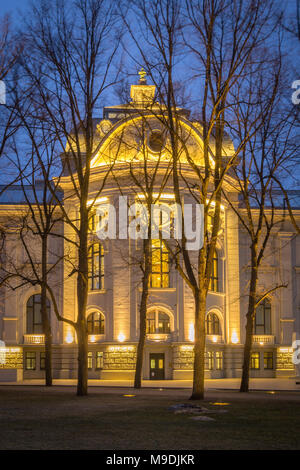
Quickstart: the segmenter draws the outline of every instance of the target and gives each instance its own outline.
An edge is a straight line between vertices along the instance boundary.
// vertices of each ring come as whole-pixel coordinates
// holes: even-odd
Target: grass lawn
[[[0,449],[96,449],[119,450],[142,449],[179,450],[215,449],[300,449],[300,392],[277,392],[273,394],[265,392],[252,392],[246,395],[228,391],[208,391],[203,405],[210,410],[227,409],[225,413],[208,414],[216,420],[205,422],[191,420],[189,415],[176,414],[168,409],[171,405],[188,402],[189,390],[145,389],[137,392],[132,389],[108,388],[91,388],[89,397],[76,397],[74,387],[55,387],[48,389],[42,387],[16,386],[0,386]],[[216,402],[227,402],[227,406],[212,405]],[[135,397],[124,397],[123,394],[135,394]]]

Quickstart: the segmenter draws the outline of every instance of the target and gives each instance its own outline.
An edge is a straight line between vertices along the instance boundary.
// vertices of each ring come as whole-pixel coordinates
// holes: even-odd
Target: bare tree
[[[129,190],[130,198],[127,203],[130,210],[130,217],[133,217],[136,224],[136,239],[130,241],[131,245],[129,259],[126,250],[126,256],[120,251],[121,255],[128,267],[135,271],[137,280],[135,284],[136,289],[141,288],[139,304],[139,339],[137,349],[137,357],[134,384],[134,388],[141,388],[143,361],[146,336],[146,326],[147,308],[152,276],[153,241],[152,234],[159,232],[159,225],[154,209],[154,205],[159,209],[161,195],[169,179],[171,166],[170,161],[165,159],[161,148],[157,148],[154,155],[149,149],[148,143],[153,131],[157,133],[159,126],[162,130],[161,136],[164,136],[164,129],[160,121],[153,113],[153,109],[159,110],[159,105],[153,101],[154,96],[143,97],[142,90],[147,83],[145,71],[141,71],[137,88],[141,89],[139,97],[140,101],[134,101],[126,105],[131,116],[128,120],[127,130],[116,135],[114,139],[120,154],[126,154],[126,159],[124,163],[126,171],[121,172],[112,170],[112,174],[121,194],[124,195]]]
[[[245,141],[239,142],[236,150],[225,160],[223,152],[225,137],[226,110],[230,106],[229,90],[244,79],[244,69],[254,49],[269,36],[270,30],[267,26],[272,8],[272,2],[246,1],[217,1],[199,0],[186,2],[158,0],[154,2],[143,0],[132,1],[133,11],[137,17],[140,30],[133,29],[125,17],[125,24],[134,43],[140,54],[140,59],[157,87],[159,101],[166,107],[160,117],[168,132],[171,144],[173,188],[176,202],[182,208],[182,195],[185,187],[192,200],[204,207],[204,246],[195,254],[189,253],[185,232],[178,247],[180,256],[173,252],[177,269],[192,290],[195,304],[195,323],[194,370],[192,399],[204,399],[205,322],[206,302],[212,267],[212,262],[216,246],[221,220],[221,210],[222,188],[227,175]],[[197,124],[203,143],[203,154],[201,163],[190,156],[181,128],[181,118],[176,93],[177,63],[186,54],[193,58],[193,73],[199,80],[193,82],[193,91],[197,90],[195,100],[201,116],[201,122]],[[193,173],[193,183],[185,176],[183,160],[187,162]],[[189,75],[185,67],[185,84],[195,77]]]
[[[286,31],[300,40],[300,0],[293,0],[293,4],[290,3],[286,9],[287,5],[285,7],[280,13],[280,17],[281,23],[283,27]]]
[[[13,263],[15,276],[14,282],[18,276],[21,280],[20,286],[24,286],[25,281],[33,285],[39,285],[41,289],[41,312],[43,331],[45,338],[45,386],[52,386],[52,341],[51,320],[47,306],[48,301],[47,288],[49,280],[64,257],[59,251],[55,254],[51,251],[51,257],[56,259],[49,265],[50,242],[54,240],[56,236],[61,238],[62,217],[57,198],[62,199],[63,195],[59,188],[59,177],[53,182],[51,175],[56,162],[55,143],[49,141],[47,130],[43,128],[43,124],[39,122],[38,126],[24,116],[19,108],[20,119],[24,124],[23,130],[29,132],[29,148],[26,154],[24,141],[22,141],[21,152],[17,143],[13,146],[15,158],[15,164],[18,170],[20,184],[26,204],[27,210],[20,223],[19,236],[26,255],[26,260],[30,267],[30,273]],[[37,249],[37,243],[39,242],[41,259],[37,261],[35,253]],[[52,192],[48,189],[48,184],[51,180]],[[25,157],[27,162],[24,167]]]
[[[257,129],[239,154],[239,164],[233,168],[235,176],[235,190],[239,195],[238,201],[230,200],[230,193],[223,195],[238,216],[242,229],[247,233],[250,243],[249,252],[250,264],[250,273],[246,328],[242,376],[240,392],[249,392],[249,372],[255,314],[257,308],[263,300],[277,289],[287,285],[283,284],[270,287],[267,291],[258,293],[259,270],[263,262],[271,235],[283,220],[276,213],[278,194],[278,184],[283,175],[283,171],[291,167],[296,148],[291,144],[293,131],[293,119],[282,106],[281,74],[281,58],[279,53],[278,60],[273,55],[273,64],[269,63],[258,70],[253,74],[249,72],[248,79],[239,90],[240,95],[235,97],[236,106],[235,111],[236,130],[239,139],[244,138],[255,120]],[[268,88],[264,86],[266,78],[269,84]]]
[[[8,160],[5,161],[7,145],[18,130],[20,124],[17,118],[15,106],[16,104],[14,99],[11,99],[16,82],[16,70],[17,62],[23,50],[23,45],[20,38],[13,34],[10,18],[7,15],[0,19],[0,155],[5,163],[3,166],[7,166]],[[9,185],[16,181],[19,175],[14,175],[8,179],[11,180],[2,187],[1,192],[5,191]]]
[[[77,255],[77,263],[72,273],[77,275],[77,303],[78,311],[76,320],[66,319],[59,310],[53,290],[47,286],[58,319],[69,323],[76,330],[78,346],[78,376],[77,395],[87,395],[87,359],[88,341],[86,317],[86,311],[88,288],[88,220],[95,201],[102,190],[110,168],[99,184],[99,188],[92,203],[88,204],[91,169],[91,162],[99,147],[99,136],[95,128],[94,114],[99,107],[102,96],[108,86],[115,82],[118,71],[113,72],[112,66],[119,42],[119,31],[117,23],[116,5],[104,0],[72,0],[63,2],[57,0],[54,5],[44,1],[36,3],[30,12],[26,38],[30,53],[23,61],[23,69],[26,73],[26,81],[34,91],[34,99],[32,103],[32,114],[39,116],[48,123],[49,131],[56,142],[57,155],[61,154],[63,169],[71,184],[71,189],[67,191],[63,203],[57,196],[51,182],[43,172],[43,176],[50,192],[59,206],[65,221],[74,232]],[[78,205],[78,216],[68,207],[67,200],[74,196]]]

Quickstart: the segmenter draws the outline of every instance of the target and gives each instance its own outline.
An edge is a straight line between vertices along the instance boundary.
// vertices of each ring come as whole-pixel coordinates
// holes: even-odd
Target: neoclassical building
[[[156,87],[147,85],[143,77],[138,84],[131,87],[131,102],[125,105],[105,107],[102,119],[95,119],[95,132],[97,136],[97,152],[92,162],[90,190],[90,201],[97,200],[90,221],[89,250],[89,285],[88,304],[86,313],[89,336],[88,366],[90,379],[131,379],[134,375],[136,350],[139,334],[139,305],[141,294],[141,273],[139,262],[142,256],[141,241],[130,238],[98,239],[99,218],[106,216],[110,206],[114,206],[118,233],[120,233],[120,194],[132,203],[143,198],[143,160],[147,160],[150,169],[158,167],[156,183],[158,204],[171,205],[174,199],[171,180],[165,177],[169,169],[170,145],[159,118],[161,107],[157,104],[151,107]],[[300,331],[300,244],[283,204],[279,204],[276,214],[279,222],[270,240],[259,277],[259,291],[263,292],[279,284],[286,283],[287,287],[276,291],[261,303],[256,313],[251,361],[251,377],[294,376],[295,372],[292,360],[292,342]],[[235,213],[224,203],[222,207],[222,220],[207,302],[206,331],[206,378],[240,377],[241,373],[246,316],[249,273],[249,241]],[[147,318],[147,336],[144,357],[143,375],[145,379],[192,379],[194,326],[194,304],[190,289],[175,268],[162,239],[152,239],[152,268]],[[14,290],[2,286],[0,302],[0,338],[3,342],[4,359],[0,360],[0,380],[5,382],[44,377],[44,339],[40,311],[40,292],[38,287],[25,284]],[[76,254],[72,241],[76,235],[68,224],[59,228],[65,237],[51,237],[48,264],[55,266],[50,275],[50,281],[57,296],[57,302],[63,316],[75,320],[77,312],[76,295],[76,276],[72,275]],[[47,306],[51,320],[53,343],[53,378],[75,378],[77,363],[76,336],[70,325],[57,321],[50,299]],[[201,124],[189,119],[189,111],[180,108],[180,132],[191,157],[200,167],[202,163]],[[12,186],[0,197],[0,218],[3,223],[26,210],[26,202],[20,186]],[[13,228],[6,234],[3,249],[5,256],[17,264],[26,265],[26,253]],[[61,177],[60,186],[65,196],[65,208],[74,220],[78,219],[78,200],[72,192],[71,175]],[[97,195],[103,176],[113,161],[113,167],[99,198]],[[223,150],[223,157],[228,159],[234,150],[232,142],[227,138]],[[192,182],[194,177],[183,155],[181,163],[184,174]],[[295,217],[300,217],[300,194],[294,193]],[[40,263],[40,244],[32,240],[34,258]],[[189,192],[183,185],[182,200],[190,202]],[[130,171],[134,172],[139,182],[133,182]],[[211,141],[211,159],[215,144]],[[33,189],[28,187],[28,198]],[[57,264],[58,257],[64,260]]]

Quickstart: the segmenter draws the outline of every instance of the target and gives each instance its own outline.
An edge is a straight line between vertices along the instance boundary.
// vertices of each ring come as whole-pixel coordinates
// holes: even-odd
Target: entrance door
[[[150,353],[150,379],[153,380],[163,380],[165,377],[165,373],[164,369],[165,367],[164,363],[165,363],[164,353]]]

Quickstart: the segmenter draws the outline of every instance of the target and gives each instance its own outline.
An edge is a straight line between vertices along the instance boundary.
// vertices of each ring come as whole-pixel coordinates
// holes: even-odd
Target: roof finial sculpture
[[[146,72],[143,67],[142,67],[140,71],[138,72],[140,76],[139,82],[137,83],[142,84],[143,84],[143,85],[147,83],[146,76],[147,75]]]
[[[136,107],[140,107],[145,108],[153,105],[154,101],[155,91],[155,85],[148,85],[146,78],[146,72],[143,67],[138,73],[139,73],[140,78],[137,84],[131,85],[131,91],[130,95],[132,100],[132,104]]]

